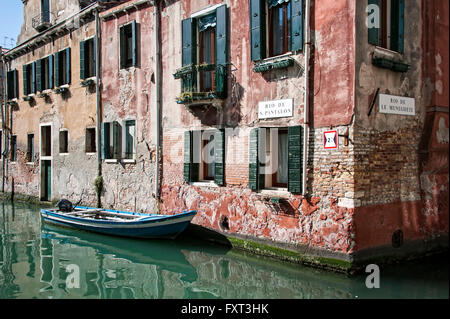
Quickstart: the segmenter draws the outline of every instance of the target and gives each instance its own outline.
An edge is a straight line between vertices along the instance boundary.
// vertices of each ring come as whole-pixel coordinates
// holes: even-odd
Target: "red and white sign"
[[[338,133],[335,129],[335,131],[328,131],[324,132],[323,138],[324,142],[324,149],[337,149],[338,147]]]

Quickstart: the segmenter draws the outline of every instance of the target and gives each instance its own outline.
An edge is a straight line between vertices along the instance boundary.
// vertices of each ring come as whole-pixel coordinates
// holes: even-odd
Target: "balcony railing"
[[[32,20],[32,27],[37,30],[40,31],[41,31],[47,28],[51,25],[50,20],[51,12],[49,11],[42,11],[39,15],[35,16]]]
[[[189,65],[177,70],[173,77],[176,79],[181,79],[182,83],[182,91],[180,95],[177,99],[177,104],[188,104],[192,102],[199,101],[219,99],[226,99],[227,79],[227,65],[203,64],[200,65]],[[197,89],[199,85],[198,80],[201,77],[206,73],[210,73],[206,76],[211,76],[211,82],[214,83],[210,89]]]

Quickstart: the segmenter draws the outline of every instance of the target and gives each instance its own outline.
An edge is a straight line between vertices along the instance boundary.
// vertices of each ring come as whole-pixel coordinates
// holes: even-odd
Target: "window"
[[[86,130],[85,149],[86,153],[95,153],[96,151],[96,132],[95,128],[87,128]]]
[[[223,130],[209,130],[207,131],[189,131],[185,132],[184,165],[184,178],[186,182],[209,181],[213,181],[218,185],[224,185],[224,165],[225,161],[224,154],[225,139]]]
[[[250,0],[251,52],[251,57],[252,61],[258,61],[270,57],[281,55],[291,51],[303,50],[303,0]]]
[[[23,66],[23,85],[24,95],[27,96],[27,95],[36,93],[36,61],[31,63]]]
[[[96,39],[93,38],[80,42],[80,78],[84,80],[85,79],[96,76],[96,69],[95,64],[96,66],[95,55],[95,40]]]
[[[54,59],[53,55],[51,55],[42,59],[41,59],[36,62],[36,79],[37,91],[42,91],[53,88],[53,77],[54,63]]]
[[[287,188],[290,193],[302,193],[302,167],[303,127],[299,126],[285,128],[256,128],[252,130],[250,135],[249,164],[249,187],[253,190],[258,190],[266,188]]]
[[[11,147],[10,160],[12,162],[16,162],[17,158],[17,136],[12,134],[10,143]]]
[[[200,13],[182,21],[182,68],[175,73],[175,78],[180,78],[182,81],[182,94],[187,93],[193,99],[193,93],[198,94],[194,97],[199,99],[206,98],[226,98],[227,84],[227,5],[220,5],[206,12]]]
[[[58,87],[66,84],[70,84],[71,78],[71,48],[65,48],[67,49],[55,53],[55,86]]]
[[[40,135],[41,141],[41,156],[45,157],[46,156],[50,156],[52,155],[51,148],[51,126],[45,125],[46,126],[41,126],[41,137]]]
[[[120,69],[127,68],[132,67],[132,66],[136,67],[137,65],[137,24],[134,20],[131,23],[120,27]]]
[[[46,22],[50,22],[50,7],[49,0],[41,0],[41,21],[42,23]]]
[[[7,99],[9,100],[20,97],[19,96],[18,81],[18,72],[15,68],[14,70],[8,71],[6,75],[7,85]]]
[[[401,53],[404,53],[404,12],[405,0],[369,0],[369,12],[368,10],[369,17],[368,21],[369,39],[369,43],[384,48]]]
[[[68,152],[68,132],[67,130],[63,130],[59,132],[59,153],[62,154],[67,154]]]
[[[135,149],[135,141],[136,137],[135,120],[128,120],[124,122],[125,130],[125,158],[128,159],[135,159],[136,150]]]
[[[26,162],[34,162],[35,158],[34,151],[34,134],[28,134],[27,137],[27,149],[26,158]]]
[[[121,154],[121,125],[116,121],[111,122],[103,122],[101,130],[102,140],[102,159],[119,159]]]

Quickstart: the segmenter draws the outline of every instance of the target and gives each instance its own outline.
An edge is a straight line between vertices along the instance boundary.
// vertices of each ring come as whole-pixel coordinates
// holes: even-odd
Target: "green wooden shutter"
[[[66,62],[65,60],[66,66],[66,74],[64,75],[65,77],[65,84],[70,84],[71,80],[71,49],[70,47],[65,49],[66,55],[65,53]]]
[[[368,40],[370,44],[376,45],[380,45],[380,35],[379,28],[372,27],[374,28],[368,28]],[[378,6],[379,10],[378,11],[379,15],[381,15],[381,11],[380,0],[368,0],[368,4],[370,5],[374,5]],[[379,17],[375,17],[375,19],[379,19],[380,25],[381,27],[381,16]],[[370,12],[367,14],[369,15],[372,13]]]
[[[303,164],[302,160],[303,146],[303,126],[294,126],[288,128],[288,191],[292,193],[298,194],[302,194],[302,168]]]
[[[136,21],[133,21],[131,25],[132,29],[132,62],[135,67],[138,65],[138,57],[137,53],[138,45],[137,38],[138,40],[137,31],[137,25]]]
[[[101,153],[102,159],[106,159],[110,158],[109,151],[109,144],[110,136],[109,138],[110,127],[110,123],[101,122],[101,143],[102,141],[101,149]]]
[[[184,181],[189,183],[191,180],[192,160],[192,131],[185,131],[184,136],[184,171],[183,173],[184,177]]]
[[[14,82],[14,98],[18,98],[19,96],[19,84],[18,71],[16,68],[13,72]]]
[[[215,82],[216,94],[221,98],[226,98],[227,88],[227,9],[226,4],[217,8],[216,13],[216,63]]]
[[[249,188],[254,191],[259,189],[259,161],[258,152],[259,132],[259,128],[255,128],[250,131],[249,152]]]
[[[291,0],[291,51],[297,51],[303,49],[303,40],[304,36],[303,29],[303,0]]]
[[[257,61],[266,58],[266,47],[265,24],[266,24],[265,17],[266,0],[250,0],[250,28],[251,32],[250,36],[251,40],[250,42],[251,46],[251,61]]]
[[[405,3],[404,0],[391,1],[391,38],[390,49],[397,52],[402,53],[404,52],[404,7]]]
[[[36,62],[32,62],[31,67],[31,73],[32,71],[31,80],[31,93],[36,93]]]
[[[80,79],[86,79],[86,63],[85,65],[86,57],[86,41],[81,41],[80,44]]]
[[[192,65],[196,64],[196,55],[197,51],[196,44],[196,22],[194,18],[190,18],[182,21],[182,66]]]
[[[126,47],[125,43],[126,39],[125,32],[125,28],[123,25],[119,30],[119,43],[120,55],[119,59],[120,65],[120,69],[121,69],[125,68],[126,64]]]
[[[30,94],[30,84],[28,80],[29,69],[29,65],[23,65],[23,94],[26,95]]]
[[[52,55],[51,54],[48,58],[48,79],[49,89],[53,89],[54,85],[54,56]]]
[[[214,179],[216,184],[221,186],[225,184],[225,178],[224,180],[225,174],[225,133],[224,129],[216,130],[214,139],[215,143],[215,172]]]
[[[113,123],[113,148],[114,152],[113,157],[118,160],[121,156],[122,150],[122,128],[119,122],[115,121]]]
[[[37,91],[42,91],[42,59],[36,61],[36,81]]]
[[[97,39],[95,36],[94,38],[89,41],[92,41],[92,46],[93,50],[92,55],[92,62],[93,60],[92,67],[92,75],[89,76],[97,76],[96,71],[97,71],[96,66],[97,61],[96,60],[97,41]]]
[[[55,86],[58,87],[61,85],[60,72],[60,66],[61,52],[56,52],[55,55]]]

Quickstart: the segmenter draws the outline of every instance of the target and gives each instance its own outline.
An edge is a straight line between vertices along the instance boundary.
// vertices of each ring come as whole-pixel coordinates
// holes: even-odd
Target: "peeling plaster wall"
[[[303,124],[304,100],[304,57],[302,52],[292,56],[296,62],[294,66],[283,70],[275,70],[262,74],[253,72],[253,63],[250,59],[249,10],[247,1],[225,1],[229,9],[229,52],[232,71],[228,81],[228,96],[220,112],[212,108],[192,112],[175,102],[181,91],[180,81],[173,78],[175,71],[181,67],[181,20],[206,7],[222,1],[175,1],[168,3],[162,10],[163,76],[163,155],[162,209],[169,214],[183,209],[196,209],[199,213],[192,222],[225,233],[270,240],[281,244],[310,247],[348,254],[354,248],[353,221],[354,206],[359,204],[354,191],[352,145],[344,146],[340,138],[341,148],[335,152],[323,150],[323,132],[331,127],[343,134],[349,129],[351,138],[354,92],[354,1],[312,1],[312,18],[313,57],[311,64],[311,110],[310,153],[308,161],[308,197],[284,192],[285,203],[279,207],[270,202],[270,198],[280,194],[264,194],[248,189],[248,145],[250,130],[254,127],[283,127]],[[184,131],[222,126],[235,132],[226,138],[225,187],[211,187],[186,184],[183,180],[183,159]],[[259,120],[257,116],[258,101],[294,98],[294,117],[274,120]]]
[[[357,1],[356,8],[356,55],[355,70],[356,76],[355,89],[356,113],[354,130],[355,152],[355,192],[363,194],[362,205],[355,210],[356,251],[378,247],[392,247],[395,230],[402,230],[404,243],[431,239],[441,236],[448,236],[448,140],[448,48],[441,51],[447,62],[442,64],[442,58],[431,49],[436,44],[440,46],[448,42],[448,32],[443,30],[448,24],[448,2],[412,0],[405,2],[405,47],[403,56],[385,51],[386,55],[395,55],[410,65],[410,69],[405,73],[399,73],[373,66],[371,62],[371,54],[377,49],[368,43],[368,32],[365,23],[366,15],[366,1]],[[381,93],[411,97],[415,99],[416,116],[409,116],[378,113],[378,99],[370,116],[368,115],[370,104],[378,87]],[[447,149],[441,152],[441,161],[435,161],[426,168],[425,163],[430,142],[432,146],[438,144]],[[435,106],[432,100],[440,100],[439,106],[446,108],[447,112],[435,119],[430,118],[430,106]],[[430,77],[447,77],[444,82]]]
[[[155,123],[156,109],[154,96],[155,82],[154,13],[154,8],[148,5],[138,6],[138,10],[132,8],[113,17],[102,18],[102,88],[103,122],[117,121],[123,126],[123,120],[135,119],[136,123],[136,159],[134,163],[126,163],[119,161],[115,163],[103,163],[102,172],[104,182],[104,191],[102,195],[102,206],[117,209],[126,209],[136,211],[153,212],[157,209],[154,198],[155,189],[156,136]],[[119,27],[135,20],[138,26],[138,66],[125,69],[119,69]],[[131,1],[122,5],[122,7],[129,7]],[[102,16],[107,15],[107,10]]]

